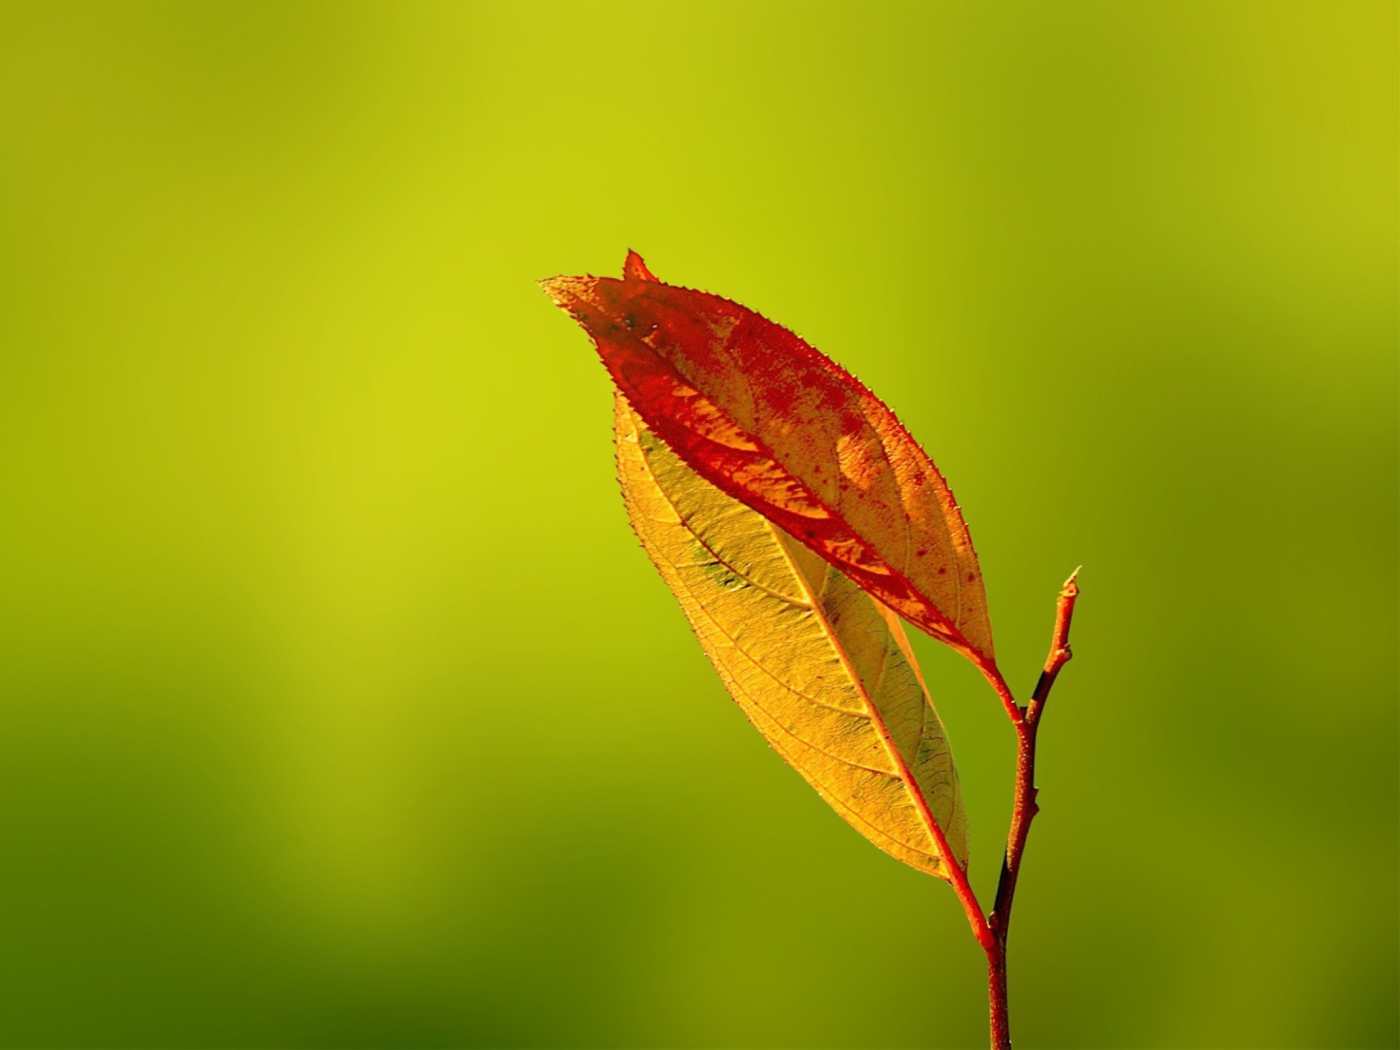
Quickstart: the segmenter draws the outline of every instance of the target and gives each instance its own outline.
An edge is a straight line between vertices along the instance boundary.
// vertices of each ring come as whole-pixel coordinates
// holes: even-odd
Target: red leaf
[[[622,278],[556,277],[540,284],[591,335],[615,383],[644,422],[702,477],[777,524],[924,631],[964,653],[990,675],[996,676],[992,638],[981,574],[965,523],[945,479],[889,408],[846,371],[791,332],[729,299],[658,282],[636,253],[629,253]]]

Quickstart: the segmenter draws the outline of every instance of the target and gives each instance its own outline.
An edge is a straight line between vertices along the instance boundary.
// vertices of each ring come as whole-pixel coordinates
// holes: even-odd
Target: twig
[[[991,944],[979,936],[988,960],[992,1050],[1011,1050],[1007,1002],[1006,951],[1012,905],[1024,849],[1032,820],[1038,811],[1037,792],[1034,782],[1037,732],[1040,718],[1057,675],[1072,656],[1069,644],[1069,633],[1075,602],[1079,593],[1076,569],[1059,593],[1056,620],[1050,652],[1028,705],[1011,716],[1018,740],[1016,787],[1007,848],[992,911],[988,919]]]

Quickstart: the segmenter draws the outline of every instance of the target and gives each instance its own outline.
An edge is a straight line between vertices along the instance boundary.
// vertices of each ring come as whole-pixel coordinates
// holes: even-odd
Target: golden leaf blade
[[[965,869],[967,857],[966,821],[949,744],[918,670],[899,619],[831,565],[763,517],[701,478],[643,423],[620,393],[615,403],[618,471],[629,516],[645,550],[676,597],[730,694],[769,742],[843,818],[885,852],[920,870],[950,880],[949,854]]]

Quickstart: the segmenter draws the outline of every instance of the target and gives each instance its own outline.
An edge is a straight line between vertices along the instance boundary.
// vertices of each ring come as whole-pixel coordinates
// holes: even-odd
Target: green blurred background
[[[0,1041],[9,1046],[985,1046],[983,962],[950,890],[871,849],[787,769],[733,707],[626,525],[611,466],[609,385],[584,336],[532,283],[553,273],[616,273],[630,245],[665,279],[726,294],[797,330],[887,397],[953,482],[982,555],[1003,668],[1026,689],[1045,654],[1057,585],[1084,562],[1075,648],[1042,732],[1042,811],[1027,856],[1012,944],[1013,1031],[1022,1047],[1393,1047],[1397,1045],[1397,125],[1397,12],[1393,3],[763,3],[670,4],[6,3],[0,13]],[[925,670],[951,732],[969,802],[975,884],[991,893],[1009,806],[1013,742],[998,703],[966,662],[921,638]]]

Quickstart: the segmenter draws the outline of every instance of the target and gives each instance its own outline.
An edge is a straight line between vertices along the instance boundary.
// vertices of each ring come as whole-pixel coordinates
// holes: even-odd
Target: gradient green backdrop
[[[554,273],[616,273],[630,245],[665,279],[727,294],[796,329],[888,398],[952,480],[981,552],[1004,669],[1024,689],[1044,657],[1057,585],[1084,562],[1075,648],[1042,732],[1042,816],[1032,836],[1012,941],[1013,1028],[1021,1047],[1396,1047],[1397,1025],[1397,14],[1393,3],[404,3],[6,3],[0,10],[0,1039],[8,1045],[950,1047],[986,1045],[983,964],[950,889],[871,849],[787,770],[734,708],[626,525],[611,466],[609,384],[585,337],[532,283]],[[927,641],[919,650],[958,755],[972,820],[974,881],[990,892],[1008,811],[1013,740],[997,702],[965,661]]]

